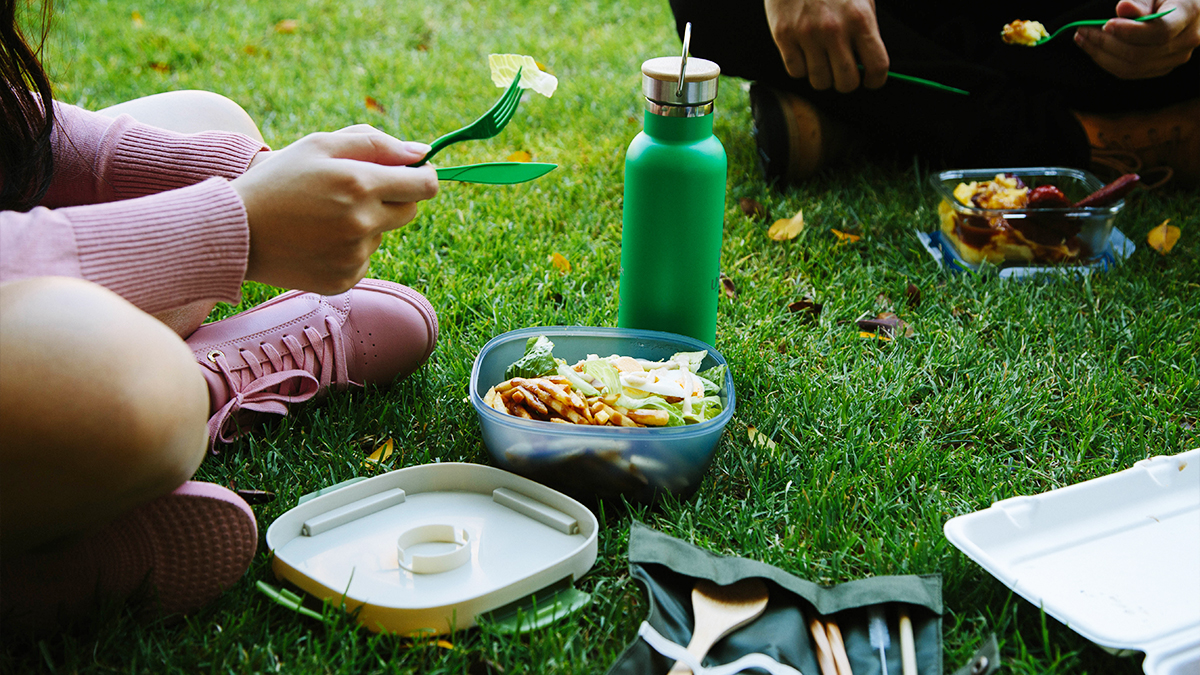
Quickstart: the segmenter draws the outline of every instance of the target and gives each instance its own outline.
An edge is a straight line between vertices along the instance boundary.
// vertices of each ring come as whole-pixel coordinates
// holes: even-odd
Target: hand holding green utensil
[[[1084,26],[1103,26],[1108,23],[1111,19],[1096,19],[1094,20],[1083,20],[1071,22],[1066,24],[1047,36],[1040,39],[1031,46],[1038,46],[1046,43],[1069,29]],[[1144,22],[1160,18],[1174,11],[1174,8],[1164,11],[1140,17],[1129,19],[1138,22]]]

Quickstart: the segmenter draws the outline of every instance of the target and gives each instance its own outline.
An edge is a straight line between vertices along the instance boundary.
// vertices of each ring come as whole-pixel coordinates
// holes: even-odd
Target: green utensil
[[[1061,27],[1048,36],[1037,41],[1033,46],[1041,45],[1049,41],[1068,29],[1083,26],[1104,26],[1110,19],[1097,19],[1095,20],[1082,20],[1069,23]],[[1132,19],[1133,21],[1142,22],[1153,20],[1166,15],[1174,11],[1174,8],[1164,11]]]
[[[464,182],[490,184],[510,184],[519,183],[535,179],[556,168],[557,164],[547,163],[517,162],[494,162],[460,166],[437,168],[438,180],[450,180]]]
[[[968,91],[922,78],[901,74],[889,71],[888,77],[947,92],[966,96],[970,95]],[[861,63],[857,65],[861,71],[865,68]]]
[[[521,92],[519,85],[522,69],[518,69],[512,83],[496,103],[486,112],[471,124],[442,136],[431,143],[429,152],[419,161],[411,166],[422,166],[448,145],[463,141],[488,139],[498,134],[512,118],[520,102]]]

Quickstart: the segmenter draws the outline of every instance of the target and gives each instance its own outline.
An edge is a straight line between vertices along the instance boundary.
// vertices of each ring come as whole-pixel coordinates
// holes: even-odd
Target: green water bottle
[[[717,95],[719,67],[709,60],[687,58],[687,44],[691,30],[685,30],[684,56],[649,59],[642,66],[645,101],[644,128],[632,141],[626,154],[618,315],[618,326],[667,331],[691,336],[713,346],[715,342],[727,166],[726,150],[713,134],[713,103]]]

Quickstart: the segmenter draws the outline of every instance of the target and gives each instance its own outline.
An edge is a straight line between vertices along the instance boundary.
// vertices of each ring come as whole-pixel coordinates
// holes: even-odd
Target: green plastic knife
[[[519,183],[535,179],[556,168],[557,164],[522,162],[494,162],[460,166],[436,168],[436,172],[439,180],[450,180],[464,182],[490,184],[510,184]]]

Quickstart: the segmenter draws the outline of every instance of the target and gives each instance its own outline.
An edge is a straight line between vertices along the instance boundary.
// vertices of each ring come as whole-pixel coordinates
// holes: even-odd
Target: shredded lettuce
[[[718,396],[706,396],[702,398],[694,400],[692,404],[692,414],[683,416],[685,420],[690,423],[697,423],[711,419],[719,415],[724,409]]]
[[[557,363],[552,355],[553,344],[546,336],[530,337],[527,341],[524,355],[505,370],[505,378],[521,377],[529,378],[552,374],[557,372]]]
[[[704,386],[706,395],[719,394],[723,388],[726,377],[727,369],[727,365],[721,364],[695,374],[701,379]]]
[[[704,389],[704,394],[709,395],[718,394],[722,387],[718,384],[700,375],[696,375],[697,379],[699,379]]]
[[[619,373],[614,367],[605,360],[601,359],[590,359],[584,363],[584,370],[590,375],[600,381],[603,386],[604,391],[611,394],[621,394],[623,390],[620,380]]]
[[[686,424],[686,420],[680,412],[679,406],[668,403],[665,399],[655,396],[651,396],[643,398],[636,398],[623,394],[616,400],[616,405],[629,409],[653,409],[667,411],[669,418],[668,426],[682,426]]]
[[[692,373],[696,373],[707,355],[707,351],[696,351],[694,352],[678,352],[673,355],[670,360],[687,366]]]
[[[576,371],[564,362],[559,362],[557,370],[558,374],[564,377],[570,382],[573,389],[586,396],[596,396],[600,394],[598,390],[578,375]]]

